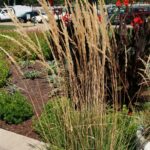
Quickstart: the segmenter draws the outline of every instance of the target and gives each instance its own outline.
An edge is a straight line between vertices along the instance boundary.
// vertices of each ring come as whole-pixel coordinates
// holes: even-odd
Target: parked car
[[[67,12],[66,8],[61,6],[56,6],[52,8],[52,9],[54,16],[54,17],[56,21],[61,19]]]
[[[9,11],[13,14],[15,14],[15,12],[13,8],[3,8],[1,9],[0,10],[0,21],[6,21],[10,20],[10,17],[8,13],[9,13]],[[9,10],[8,11],[8,9],[9,9]]]
[[[0,11],[0,21],[6,21],[11,20],[11,18],[9,14],[9,12],[10,12],[16,16],[16,17],[20,17],[27,12],[28,12],[32,11],[32,7],[28,6],[17,5],[13,6],[9,6],[8,8],[2,8]]]
[[[124,10],[126,11],[119,11],[119,10],[112,13],[108,13],[109,17],[110,19],[111,17],[111,22],[113,25],[117,25],[119,24],[121,19],[123,19],[124,20],[126,24],[131,24],[131,23],[135,17],[139,17],[143,19],[144,20],[150,16],[150,6],[148,5],[134,5],[130,7],[129,7],[128,11]]]
[[[65,11],[67,11],[64,7],[58,6],[54,6],[56,7],[52,7],[50,10],[53,14],[56,21],[59,20],[61,20],[63,16],[68,12]],[[39,15],[32,17],[32,22],[38,23],[42,23],[43,21],[43,19],[47,21],[48,22],[49,21],[48,17],[45,12],[41,11],[43,12],[39,13]]]
[[[47,14],[43,12],[38,15],[31,18],[31,21],[35,23],[42,23],[43,21],[44,20],[48,22],[49,20],[47,15],[45,15]]]
[[[20,17],[18,17],[18,19],[21,23],[25,23],[29,21],[32,21],[32,18],[39,15],[39,12],[37,11],[30,11],[32,12],[28,12],[24,14]]]

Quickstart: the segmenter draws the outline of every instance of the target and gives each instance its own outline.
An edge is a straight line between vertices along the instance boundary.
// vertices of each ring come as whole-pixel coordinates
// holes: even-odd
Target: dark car
[[[30,11],[32,12],[28,12],[23,15],[17,19],[22,23],[25,23],[29,21],[31,21],[32,17],[38,16],[39,15],[38,11]]]
[[[119,11],[112,14],[110,14],[109,18],[111,18],[111,22],[113,25],[117,25],[121,23],[120,22],[121,19],[125,21],[126,24],[131,24],[131,23],[135,17],[140,17],[144,20],[150,16],[150,6],[143,6],[139,5],[139,6],[128,7],[130,8],[128,10],[123,12],[119,12]]]

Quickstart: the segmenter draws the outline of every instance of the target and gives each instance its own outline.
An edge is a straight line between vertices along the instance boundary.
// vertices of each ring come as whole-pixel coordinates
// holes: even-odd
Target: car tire
[[[37,20],[38,23],[42,23],[43,22],[42,19]]]
[[[21,23],[25,23],[25,20],[23,19],[19,19],[20,24]]]

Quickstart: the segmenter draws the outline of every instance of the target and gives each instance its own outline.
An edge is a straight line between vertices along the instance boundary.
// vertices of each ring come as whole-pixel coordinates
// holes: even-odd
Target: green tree
[[[64,0],[54,0],[54,4],[56,5],[60,5],[64,4]]]
[[[10,0],[0,0],[0,6],[4,6],[4,3],[8,5],[11,5],[12,1]]]
[[[16,0],[16,4],[20,4],[29,5],[37,5],[38,4],[37,0]]]
[[[38,4],[37,0],[1,0],[3,1],[0,0],[0,6],[4,6],[4,2],[6,5],[14,5],[12,4],[21,5],[37,5]]]
[[[112,3],[116,3],[116,0],[105,0],[105,3],[108,4]]]

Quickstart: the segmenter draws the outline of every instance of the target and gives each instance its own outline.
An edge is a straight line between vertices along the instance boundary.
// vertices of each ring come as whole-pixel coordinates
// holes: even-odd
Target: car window
[[[28,12],[23,15],[24,16],[31,15],[35,16],[39,15],[38,12],[33,12],[35,11],[31,12]]]
[[[12,8],[4,9],[1,10],[1,13],[4,13],[7,14],[8,12],[14,13],[14,10]],[[9,9],[9,10],[8,10]]]
[[[150,7],[144,7],[143,11],[144,10],[146,12],[150,11]]]
[[[8,10],[3,10],[3,13],[8,13]]]
[[[29,14],[29,12],[28,12],[24,14],[21,16],[23,17]]]
[[[45,15],[47,14],[43,12],[40,14]]]
[[[137,12],[146,12],[150,11],[150,8],[148,7],[137,7],[132,9],[134,10],[132,11]]]
[[[40,14],[37,12],[33,12],[33,16],[34,15],[36,16]]]

